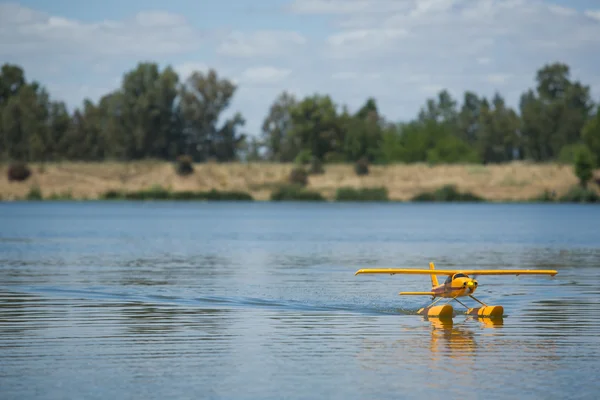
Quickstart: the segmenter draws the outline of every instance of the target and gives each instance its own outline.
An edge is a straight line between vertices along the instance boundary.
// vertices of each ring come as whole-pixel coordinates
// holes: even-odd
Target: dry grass
[[[175,172],[173,164],[160,161],[141,161],[125,163],[110,162],[98,163],[83,163],[69,162],[45,164],[31,164],[32,175],[26,182],[18,183],[7,181],[7,164],[0,165],[0,196],[4,199],[16,199],[24,197],[34,185],[39,186],[44,196],[69,192],[76,199],[93,199],[111,189],[132,191],[146,189],[156,184],[175,191],[188,190],[203,191],[212,189],[223,190],[239,190],[248,192],[257,200],[267,200],[274,186],[286,180],[294,165],[288,164],[254,163],[194,164],[195,172],[188,177],[179,177]],[[468,191],[493,201],[528,200],[547,190],[553,190],[560,195],[578,182],[571,166],[556,164],[532,164],[516,162],[511,164],[486,166],[478,165],[455,165],[429,166],[425,164],[371,166],[369,176],[356,176],[352,164],[325,165],[325,175],[310,175],[308,188],[321,192],[327,198],[333,198],[338,187],[347,186],[358,188],[384,186],[388,188],[390,200],[406,200],[423,191],[430,191],[447,184],[454,184],[461,190]]]

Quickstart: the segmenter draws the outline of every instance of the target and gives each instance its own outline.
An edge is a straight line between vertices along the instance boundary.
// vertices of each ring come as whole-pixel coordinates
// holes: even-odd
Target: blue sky
[[[223,77],[233,80],[239,85],[229,112],[241,111],[247,120],[246,131],[251,134],[257,134],[270,105],[284,89],[300,97],[319,92],[330,94],[338,104],[356,109],[370,96],[375,97],[384,115],[392,121],[413,118],[427,99],[445,87],[459,100],[466,89],[489,97],[497,90],[516,108],[521,92],[534,85],[535,71],[545,63],[560,61],[570,65],[573,77],[591,86],[594,99],[600,100],[600,0],[578,0],[231,0],[227,1],[187,0],[109,0],[101,2],[85,2],[61,0],[0,2],[0,61],[21,64],[29,79],[36,79],[46,86],[54,98],[66,101],[71,108],[79,106],[86,97],[94,100],[118,87],[122,75],[141,61],[157,61],[161,66],[172,65],[184,79],[191,71],[213,68]]]

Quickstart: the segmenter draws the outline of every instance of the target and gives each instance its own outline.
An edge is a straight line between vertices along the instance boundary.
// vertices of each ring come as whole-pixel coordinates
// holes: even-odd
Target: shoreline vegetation
[[[8,180],[9,163],[0,164],[0,201],[41,200],[167,200],[190,201],[317,201],[343,202],[348,201],[373,202],[483,202],[494,203],[527,202],[586,202],[600,203],[600,179],[592,179],[586,187],[582,187],[572,165],[556,163],[547,164],[520,162],[486,165],[473,164],[447,165],[409,164],[370,165],[368,173],[360,175],[353,164],[325,164],[315,173],[310,173],[310,169],[291,163],[286,164],[262,162],[238,163],[191,163],[183,173],[180,165],[158,160],[128,162],[75,162],[33,163],[26,165],[30,175],[24,181],[12,181]]]
[[[485,96],[469,90],[456,94],[444,89],[425,100],[413,118],[397,121],[383,115],[375,97],[367,97],[362,105],[353,110],[324,92],[299,96],[284,90],[272,100],[260,127],[251,132],[246,129],[246,117],[230,107],[239,86],[213,69],[181,76],[171,67],[142,61],[123,74],[121,85],[95,101],[88,99],[70,112],[65,102],[53,98],[41,82],[27,80],[25,72],[18,64],[5,63],[0,70],[0,162],[0,200],[86,200],[270,201],[471,202],[599,202],[599,178],[593,172],[600,167],[600,103],[593,100],[590,86],[572,77],[569,65],[559,62],[545,63],[533,75],[533,85],[523,89],[517,107],[510,106],[499,91]]]

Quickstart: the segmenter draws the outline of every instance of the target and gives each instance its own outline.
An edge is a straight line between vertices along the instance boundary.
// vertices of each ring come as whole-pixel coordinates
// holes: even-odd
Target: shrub
[[[600,196],[594,191],[590,189],[579,186],[573,186],[567,193],[560,197],[560,202],[583,203],[595,203],[600,202]]]
[[[48,196],[47,199],[50,200],[63,201],[67,201],[74,200],[72,193],[70,190],[60,193],[54,193]]]
[[[560,151],[557,160],[560,163],[564,164],[573,165],[575,162],[577,154],[581,151],[585,151],[588,147],[582,143],[575,143],[563,146]]]
[[[325,201],[325,199],[320,193],[313,191],[307,190],[300,185],[293,185],[283,185],[278,189],[272,192],[271,197],[271,201]]]
[[[30,189],[26,197],[27,200],[42,200],[43,198],[41,190],[38,185],[33,185]]]
[[[312,161],[311,162],[310,171],[309,169],[310,174],[324,174],[325,171],[323,167],[323,164],[319,158],[313,157]]]
[[[547,189],[545,191],[531,200],[531,201],[538,202],[553,202],[557,200],[555,191],[551,191]]]
[[[193,161],[191,157],[187,155],[182,155],[178,157],[177,156],[176,167],[176,173],[181,176],[186,176],[192,174],[194,170],[193,167]]]
[[[206,200],[219,201],[252,201],[253,199],[251,195],[245,192],[239,191],[218,191],[214,189],[208,192],[198,192],[199,197]]]
[[[24,181],[28,179],[31,175],[31,171],[25,163],[21,162],[10,163],[7,174],[9,181]]]
[[[309,150],[304,149],[306,150],[301,150],[297,155],[294,161],[297,164],[301,165],[305,165],[309,164],[312,158],[312,152]]]
[[[450,202],[460,201],[467,202],[477,202],[484,201],[484,199],[474,194],[466,192],[462,192],[458,191],[454,185],[446,185],[438,189],[433,192],[428,192],[422,193],[413,197],[411,201],[418,201],[423,202],[427,201]]]
[[[355,164],[355,173],[360,176],[361,175],[367,175],[369,172],[369,163],[367,158],[365,157],[360,158]]]
[[[345,155],[341,153],[335,152],[329,152],[325,154],[323,158],[324,158],[325,162],[330,163],[342,163],[347,162],[347,159]]]
[[[585,189],[589,180],[593,177],[593,173],[594,163],[593,156],[587,147],[578,150],[575,156],[574,170],[580,182],[580,185]]]
[[[124,199],[125,197],[124,193],[121,192],[116,190],[109,190],[99,197],[102,199],[109,200],[121,199]]]
[[[477,152],[473,147],[463,140],[453,136],[446,136],[436,142],[435,146],[426,152],[427,154],[426,158],[428,163],[431,165],[449,163],[447,164],[458,163],[465,163],[476,164],[482,162]]]
[[[124,197],[127,199],[136,200],[165,200],[170,198],[170,192],[159,185],[153,185],[150,189],[133,192],[126,193]]]
[[[289,176],[289,183],[304,186],[306,186],[308,182],[308,175],[305,169],[301,167],[295,167],[291,172]]]
[[[240,191],[218,191],[214,189],[207,191],[186,191],[174,192],[164,189],[159,186],[155,186],[147,190],[128,192],[124,192],[113,190],[107,191],[100,198],[107,200],[114,200],[118,199],[131,200],[180,200],[184,201],[189,200],[220,201],[251,201],[255,199],[248,193]]]
[[[336,201],[388,201],[388,193],[387,188],[383,187],[375,188],[368,188],[356,189],[349,187],[341,187],[336,192]]]

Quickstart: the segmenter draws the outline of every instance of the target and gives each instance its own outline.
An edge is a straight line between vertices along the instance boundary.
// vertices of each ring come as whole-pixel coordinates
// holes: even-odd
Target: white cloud
[[[437,84],[428,84],[420,87],[419,88],[420,91],[429,97],[433,97],[442,90],[448,88],[444,86]]]
[[[550,11],[556,14],[564,16],[575,16],[577,13],[577,11],[571,8],[554,5],[549,5],[548,7]]]
[[[186,80],[194,72],[198,71],[203,73],[207,72],[210,68],[206,63],[201,62],[189,61],[191,62],[186,62],[179,64],[174,67],[175,72],[179,75],[181,81]]]
[[[340,72],[336,72],[331,75],[331,78],[335,80],[376,80],[382,78],[381,74],[377,73],[361,73],[349,71],[342,71]]]
[[[517,107],[519,94],[535,85],[535,72],[543,65],[554,62],[563,62],[570,65],[573,78],[595,87],[600,82],[595,66],[599,63],[600,32],[600,13],[589,11],[585,14],[572,8],[557,6],[541,0],[414,0],[392,1],[372,0],[336,1],[320,0],[296,0],[289,9],[298,14],[318,14],[329,17],[335,29],[328,37],[322,54],[329,67],[336,71],[326,88],[349,97],[360,90],[367,96],[372,95],[381,100],[382,110],[392,118],[411,118],[424,103],[425,97],[445,88],[461,100],[465,89],[489,96],[498,89],[513,107]],[[375,86],[356,70],[380,75],[385,85]],[[397,103],[407,102],[411,107],[399,110]],[[343,82],[351,79],[352,87]]]
[[[278,68],[270,66],[261,66],[259,67],[252,67],[245,70],[242,74],[242,84],[246,83],[256,85],[272,84],[281,82],[291,74],[291,69]]]
[[[592,24],[572,9],[548,5],[536,0],[512,0],[508,1],[488,0],[474,1],[456,0],[406,0],[404,4],[412,4],[412,8],[405,12],[391,13],[385,16],[355,14],[342,19],[340,25],[347,28],[330,36],[329,41],[332,53],[338,56],[342,53],[348,57],[357,58],[363,57],[363,52],[379,51],[386,54],[393,50],[400,57],[404,56],[416,59],[429,60],[451,57],[458,58],[467,56],[481,57],[481,53],[487,50],[493,51],[508,41],[514,50],[531,49],[535,53],[539,45],[550,44],[556,48],[572,48],[585,46],[584,38],[600,45],[600,27],[596,24]],[[351,45],[345,46],[346,42],[339,38],[352,38]],[[373,7],[377,7],[377,0],[371,0]],[[588,36],[596,32],[597,36]]]
[[[14,3],[1,3],[0,8],[0,58],[23,58],[28,56],[51,57],[73,56],[80,59],[90,55],[95,58],[104,57],[158,57],[188,52],[199,48],[202,38],[201,33],[191,26],[184,17],[166,12],[154,11],[141,12],[129,19],[120,21],[104,21],[89,23],[51,15],[24,7]]]
[[[401,29],[385,28],[387,29],[364,29],[344,31],[332,35],[326,40],[333,52],[329,54],[334,57],[354,57],[358,54],[376,52],[382,49],[399,43],[401,39],[408,37],[408,31]]]
[[[345,71],[341,71],[343,72],[337,72],[333,74],[332,75],[332,79],[339,80],[353,80],[358,78],[359,74],[355,72]]]
[[[586,10],[585,13],[585,15],[589,17],[597,20],[600,21],[600,10]]]
[[[489,83],[496,84],[502,84],[506,82],[511,76],[510,74],[505,74],[499,73],[497,74],[491,74],[487,75],[486,79]]]
[[[294,51],[295,48],[302,46],[307,42],[306,38],[297,32],[283,31],[261,31],[246,33],[238,31],[233,31],[221,44],[217,50],[219,54],[235,57],[251,57],[280,55]]]
[[[400,11],[405,10],[407,6],[405,2],[396,0],[384,1],[379,0],[376,4],[374,0],[298,0],[292,2],[288,8],[289,11],[300,14],[337,14],[342,15],[346,14],[369,13],[385,13],[393,11]]]

